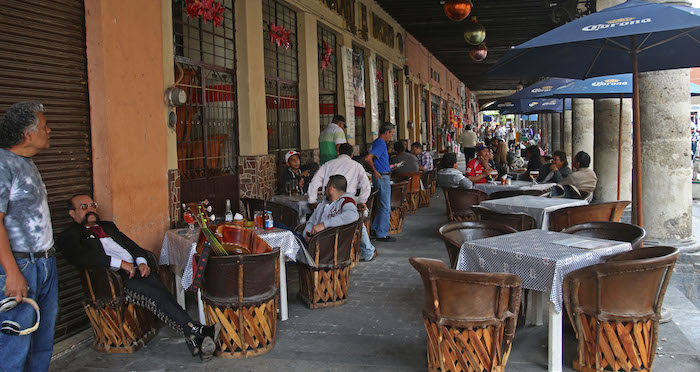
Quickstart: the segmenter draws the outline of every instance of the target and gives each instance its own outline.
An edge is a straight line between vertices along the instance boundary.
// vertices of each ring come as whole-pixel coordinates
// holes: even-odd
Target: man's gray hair
[[[384,122],[381,126],[379,130],[379,133],[380,135],[385,133],[394,129],[394,125],[392,123],[388,122]]]
[[[9,148],[21,143],[24,139],[26,133],[31,132],[36,132],[39,121],[37,113],[45,110],[43,104],[32,102],[21,102],[13,105],[8,109],[0,123],[0,148]]]

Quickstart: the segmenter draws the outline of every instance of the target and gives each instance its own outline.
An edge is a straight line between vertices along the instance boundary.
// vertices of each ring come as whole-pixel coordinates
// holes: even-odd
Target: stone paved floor
[[[134,354],[120,355],[106,355],[85,347],[75,352],[63,354],[52,363],[51,371],[173,371],[180,370],[213,371],[226,370],[249,371],[421,371],[426,370],[426,342],[421,313],[423,290],[419,276],[407,261],[412,256],[432,257],[447,261],[446,251],[437,234],[437,228],[446,222],[443,197],[439,191],[432,201],[431,207],[419,209],[418,214],[407,216],[403,234],[397,235],[397,243],[376,243],[380,253],[375,261],[358,265],[351,273],[350,299],[346,305],[337,308],[309,310],[294,296],[298,288],[296,265],[288,265],[290,320],[278,323],[277,343],[269,353],[257,357],[241,360],[215,358],[208,363],[201,363],[198,359],[189,356],[183,343],[171,330],[163,327],[149,344]],[[654,371],[675,372],[700,370],[700,342],[697,329],[700,322],[700,313],[676,287],[669,289],[665,305],[675,310],[677,320],[661,326],[659,340],[659,355],[654,366]],[[512,353],[507,367],[509,371],[546,371],[547,345],[547,327],[521,326],[517,329]],[[576,341],[572,331],[564,326],[564,370],[569,372],[576,346]]]

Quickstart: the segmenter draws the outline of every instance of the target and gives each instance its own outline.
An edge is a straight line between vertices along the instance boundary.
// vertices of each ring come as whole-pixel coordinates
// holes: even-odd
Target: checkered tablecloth
[[[488,194],[499,191],[529,190],[538,190],[543,191],[551,189],[556,183],[546,183],[536,184],[532,182],[524,181],[512,180],[510,185],[501,185],[499,181],[495,184],[489,183],[491,182],[475,184],[474,188],[485,192]]]
[[[306,215],[312,213],[311,209],[308,203],[308,195],[298,195],[294,196],[284,195],[273,195],[270,200],[273,202],[277,203],[293,208],[298,214],[298,223],[302,223],[306,222]],[[290,227],[294,229],[294,226]]]
[[[509,214],[512,213],[524,213],[534,218],[541,229],[547,230],[549,223],[549,214],[553,211],[563,208],[588,204],[588,201],[584,200],[557,198],[550,198],[525,195],[513,197],[482,201],[479,205],[496,212]]]
[[[562,307],[562,283],[565,276],[575,270],[602,262],[604,257],[631,250],[631,243],[584,237],[535,229],[521,232],[465,242],[461,248],[456,266],[458,270],[467,271],[517,274],[521,278],[523,287],[532,290],[546,292],[550,291],[550,300],[555,306],[555,311],[560,312]],[[594,249],[587,249],[564,245],[573,238],[591,245]]]
[[[162,246],[159,264],[174,266],[182,276],[182,285],[186,290],[191,285],[193,276],[193,262],[192,258],[196,252],[196,239],[199,234],[199,229],[195,228],[196,234],[186,234],[188,229],[174,229],[166,232]],[[256,234],[264,240],[272,247],[279,247],[281,252],[289,260],[293,261],[310,262],[307,251],[303,248],[303,244],[291,231],[275,228],[272,230],[254,230]]]

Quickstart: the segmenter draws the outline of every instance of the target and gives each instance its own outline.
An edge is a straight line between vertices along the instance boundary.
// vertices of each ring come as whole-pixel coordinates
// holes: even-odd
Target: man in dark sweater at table
[[[395,155],[390,159],[390,164],[396,164],[396,167],[392,169],[392,174],[397,175],[408,173],[413,173],[419,171],[419,167],[417,157],[411,153],[406,151],[405,145],[402,141],[394,142]]]
[[[148,309],[168,325],[185,337],[186,343],[193,356],[199,355],[203,361],[210,360],[216,349],[216,342],[222,325],[218,323],[207,327],[193,320],[180,306],[157,277],[153,275],[146,259],[148,253],[119,230],[113,222],[101,221],[96,211],[98,206],[89,195],[76,195],[68,201],[69,214],[75,222],[57,238],[56,245],[70,263],[81,268],[92,267],[103,267],[115,271],[121,276],[127,301]]]

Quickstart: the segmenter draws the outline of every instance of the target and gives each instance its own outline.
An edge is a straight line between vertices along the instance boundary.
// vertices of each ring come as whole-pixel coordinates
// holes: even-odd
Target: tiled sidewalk
[[[426,371],[426,344],[421,312],[423,297],[422,283],[417,273],[408,262],[410,256],[432,257],[447,261],[446,251],[437,233],[437,228],[446,222],[444,200],[439,189],[429,208],[421,208],[416,214],[408,216],[402,234],[396,236],[398,241],[394,243],[375,243],[380,253],[374,262],[360,264],[351,271],[351,286],[348,304],[337,308],[309,310],[296,298],[298,284],[296,265],[288,265],[289,293],[289,321],[278,323],[277,343],[268,354],[241,360],[215,358],[207,363],[201,363],[198,358],[190,357],[183,342],[170,329],[162,328],[152,342],[134,354],[120,355],[106,355],[87,348],[63,356],[52,363],[51,371],[173,371],[177,370],[204,371],[232,370],[241,371]],[[698,342],[690,342],[675,322],[662,325],[659,340],[660,354],[654,365],[654,371],[675,372],[700,370],[700,351],[693,348]],[[546,371],[547,349],[547,327],[519,326],[507,367],[509,371]],[[666,303],[670,308],[679,307],[678,314],[683,314],[685,323],[697,325],[700,321],[697,309],[687,310],[690,302],[678,291],[670,288]],[[565,326],[564,343],[564,371],[570,371],[576,345],[575,335]]]

